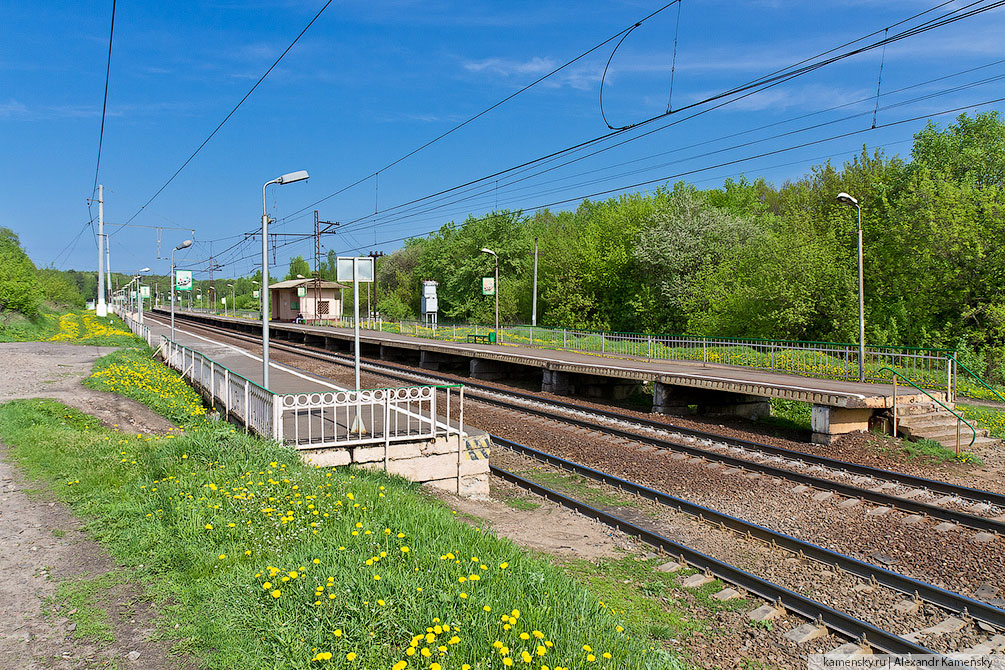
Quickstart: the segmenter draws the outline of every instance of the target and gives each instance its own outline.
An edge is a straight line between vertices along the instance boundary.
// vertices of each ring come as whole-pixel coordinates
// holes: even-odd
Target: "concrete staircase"
[[[898,432],[901,437],[914,440],[927,439],[937,442],[951,449],[955,449],[957,436],[957,417],[934,403],[909,403],[898,406]],[[1000,440],[988,436],[988,431],[978,428],[973,446],[968,447],[973,433],[967,425],[959,422],[959,437],[961,450],[972,450],[979,446],[1000,444]]]

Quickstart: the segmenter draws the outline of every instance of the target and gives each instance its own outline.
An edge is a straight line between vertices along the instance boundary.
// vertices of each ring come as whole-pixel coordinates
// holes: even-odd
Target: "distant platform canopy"
[[[291,322],[299,319],[307,321],[338,319],[342,311],[342,290],[347,287],[333,281],[323,280],[318,281],[313,278],[300,278],[274,283],[270,287],[271,320]]]

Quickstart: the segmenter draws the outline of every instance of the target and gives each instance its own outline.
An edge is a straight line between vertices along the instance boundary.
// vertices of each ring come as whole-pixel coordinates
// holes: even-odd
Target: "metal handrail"
[[[978,382],[988,390],[995,394],[1004,404],[1005,402],[1005,398],[996,390],[989,385],[980,377],[961,362],[957,360],[954,356],[950,354],[946,357],[951,360],[962,368],[974,378]]]
[[[957,429],[956,454],[959,455],[959,422],[966,424],[973,432],[973,436],[970,442],[967,446],[971,447],[977,439],[977,429],[968,421],[933,395],[913,382],[910,378],[891,368],[884,366],[880,371],[889,371],[893,376],[894,385],[893,408],[894,415],[893,422],[893,432],[896,437],[898,427],[897,406],[897,377],[901,378],[913,387],[930,398],[936,403],[958,418]]]

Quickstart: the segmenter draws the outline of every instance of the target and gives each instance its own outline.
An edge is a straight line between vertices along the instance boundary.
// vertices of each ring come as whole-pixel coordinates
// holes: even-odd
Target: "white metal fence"
[[[147,342],[148,346],[153,346],[152,334],[150,328],[145,324],[140,323],[133,315],[133,313],[124,310],[120,308],[113,308],[113,310],[126,324],[133,333],[139,337],[143,338]]]
[[[249,430],[267,438],[304,448],[383,446],[385,465],[391,443],[455,437],[460,451],[464,434],[463,417],[463,385],[425,386],[317,393],[276,394],[195,350],[162,336],[159,350],[168,366],[178,371],[193,386],[206,393],[215,409],[241,423]],[[140,324],[130,319],[130,328],[141,328]]]

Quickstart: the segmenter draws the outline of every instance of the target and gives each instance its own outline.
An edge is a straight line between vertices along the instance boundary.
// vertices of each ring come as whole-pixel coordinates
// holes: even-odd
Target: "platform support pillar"
[[[565,372],[545,369],[543,370],[541,391],[547,393],[551,393],[559,395],[569,395],[572,391],[572,385],[570,381],[570,375]]]
[[[811,420],[812,434],[811,438],[814,443],[821,444],[830,444],[842,435],[852,432],[869,430],[869,422],[874,410],[870,408],[848,408],[814,404],[812,410]]]
[[[680,389],[664,383],[656,381],[653,386],[653,403],[651,413],[670,414],[678,414],[687,411],[688,405],[688,398],[682,398],[679,393]]]

